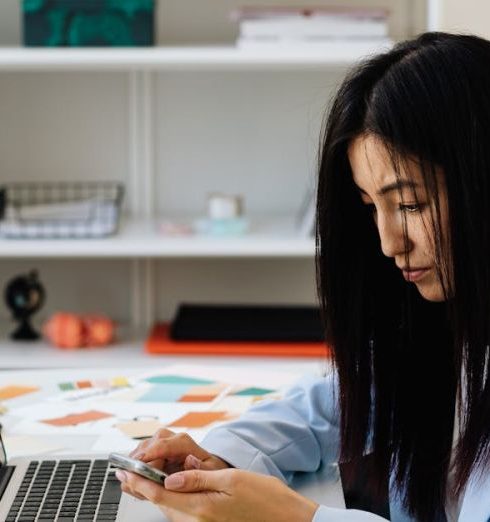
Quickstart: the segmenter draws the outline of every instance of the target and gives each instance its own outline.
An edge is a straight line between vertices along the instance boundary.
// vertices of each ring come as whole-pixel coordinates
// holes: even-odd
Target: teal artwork
[[[156,375],[158,376],[153,376],[146,379],[145,380],[150,383],[155,384],[162,384],[185,385],[206,385],[211,384],[214,382],[209,380],[198,378],[174,375]]]
[[[254,387],[250,387],[235,393],[234,395],[239,396],[261,396],[276,391],[270,389]]]
[[[188,386],[184,385],[156,385],[151,388],[143,395],[136,400],[139,402],[178,402],[180,398],[186,394],[189,388]]]
[[[151,46],[154,42],[154,10],[155,0],[23,0],[24,44],[28,46],[45,46],[50,47],[65,46],[76,47],[99,46]]]

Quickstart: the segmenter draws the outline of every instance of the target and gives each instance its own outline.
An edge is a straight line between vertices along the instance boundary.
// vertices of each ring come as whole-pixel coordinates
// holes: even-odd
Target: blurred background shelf
[[[83,258],[148,258],[171,257],[273,257],[312,258],[315,250],[313,238],[299,236],[295,228],[294,219],[288,216],[262,218],[252,218],[249,232],[237,237],[217,237],[201,235],[194,235],[179,237],[170,237],[158,233],[158,219],[123,219],[119,233],[112,237],[100,239],[54,239],[50,240],[8,239],[0,239],[0,258]]]
[[[114,321],[147,331],[154,322],[171,320],[180,303],[317,304],[313,237],[300,237],[294,223],[307,193],[315,186],[321,132],[332,97],[349,69],[362,58],[378,50],[355,42],[280,47],[240,48],[235,45],[240,27],[230,19],[230,11],[246,4],[241,0],[202,2],[191,0],[160,0],[155,17],[155,48],[23,48],[20,1],[6,0],[0,4],[0,111],[4,132],[0,134],[0,183],[108,181],[124,185],[123,220],[118,234],[101,240],[0,240],[0,290],[12,277],[36,269],[47,293],[46,304],[35,319],[40,323],[58,310],[109,315]],[[206,216],[209,193],[239,195],[244,201],[244,216],[251,224],[248,234],[234,237],[168,237],[159,233],[160,216]],[[389,9],[388,37],[395,42],[427,29],[427,0],[351,0],[351,6]],[[43,346],[18,349],[13,343],[0,341],[0,367],[20,359],[29,364],[94,365],[99,352],[66,353]],[[138,353],[145,335],[121,343],[105,356],[108,362]],[[258,0],[251,6],[311,6],[310,0]],[[0,308],[0,320],[7,321],[9,314],[5,306]],[[11,330],[0,326],[0,338]],[[321,5],[340,5],[332,0]]]
[[[259,49],[240,49],[232,46],[168,47],[137,49],[56,49],[0,48],[0,69],[7,71],[37,71],[56,70],[60,71],[81,70],[122,71],[131,69],[150,70],[249,69],[320,69],[354,64],[363,57],[383,48],[387,48],[389,44],[382,46],[377,45],[367,46],[363,43],[352,43],[334,42],[330,45],[296,49],[290,48],[276,50],[267,48]]]

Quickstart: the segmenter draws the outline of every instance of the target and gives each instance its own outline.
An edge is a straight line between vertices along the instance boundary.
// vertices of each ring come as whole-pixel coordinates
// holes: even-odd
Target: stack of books
[[[330,353],[330,349],[325,342],[319,308],[315,306],[259,305],[236,305],[230,304],[222,305],[184,304],[179,306],[176,316],[171,324],[157,323],[151,331],[146,343],[146,352],[153,354],[176,355],[200,355],[304,357],[326,358]]]
[[[347,46],[360,51],[365,49],[369,52],[376,48],[389,47],[392,43],[388,36],[388,11],[384,9],[372,8],[326,7],[299,8],[289,7],[243,7],[232,12],[230,17],[239,24],[239,36],[236,43],[239,48],[258,48],[283,46],[299,48],[306,47],[310,49],[326,47],[330,49]]]

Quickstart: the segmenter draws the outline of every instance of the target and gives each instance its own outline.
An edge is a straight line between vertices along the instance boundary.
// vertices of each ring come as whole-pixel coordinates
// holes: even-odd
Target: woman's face
[[[372,207],[374,219],[380,235],[382,252],[388,257],[392,257],[404,279],[414,283],[422,296],[429,301],[442,301],[446,298],[437,268],[435,242],[433,235],[432,215],[436,216],[434,198],[426,192],[421,171],[416,162],[409,160],[399,173],[395,171],[388,152],[380,139],[373,135],[365,134],[357,137],[349,144],[348,155],[353,175],[353,179],[359,190],[363,203]],[[447,232],[448,228],[447,199],[442,173],[436,169],[440,215],[440,227],[443,250],[447,252]]]

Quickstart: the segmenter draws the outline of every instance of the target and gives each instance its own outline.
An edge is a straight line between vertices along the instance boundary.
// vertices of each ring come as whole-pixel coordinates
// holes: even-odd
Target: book
[[[323,342],[274,342],[240,341],[177,341],[170,338],[170,325],[166,323],[156,323],[152,329],[145,343],[145,352],[155,355],[180,355],[187,356],[191,355],[204,356],[253,356],[284,357],[327,358],[330,354],[330,348]]]
[[[236,45],[238,49],[246,51],[274,52],[287,51],[292,57],[295,54],[301,55],[307,52],[310,56],[321,57],[322,59],[351,60],[353,56],[360,58],[388,50],[394,45],[392,39],[320,39],[316,40],[285,38],[268,39],[237,38]]]
[[[176,315],[172,323],[170,334],[173,340],[214,341],[299,342],[324,341],[324,331],[318,306],[264,305],[220,304],[183,304],[178,307]]]
[[[230,11],[230,18],[234,21],[239,22],[246,19],[274,18],[296,16],[310,17],[323,15],[324,16],[330,16],[347,17],[359,19],[367,19],[384,20],[388,18],[390,10],[376,7],[369,7],[311,6],[243,6]]]
[[[348,17],[318,15],[310,17],[296,16],[246,20],[240,21],[240,38],[270,38],[279,37],[320,39],[325,38],[384,38],[388,36],[388,28],[385,20],[355,19]]]
[[[233,19],[239,23],[239,34],[236,45],[241,48],[252,48],[264,45],[293,45],[298,46],[305,45],[325,46],[326,50],[330,47],[334,49],[340,45],[349,45],[350,41],[354,41],[359,50],[359,42],[363,47],[359,54],[368,54],[378,47],[392,44],[388,37],[388,10],[374,8],[318,7],[304,8],[296,7],[245,7],[234,11],[231,15]]]

